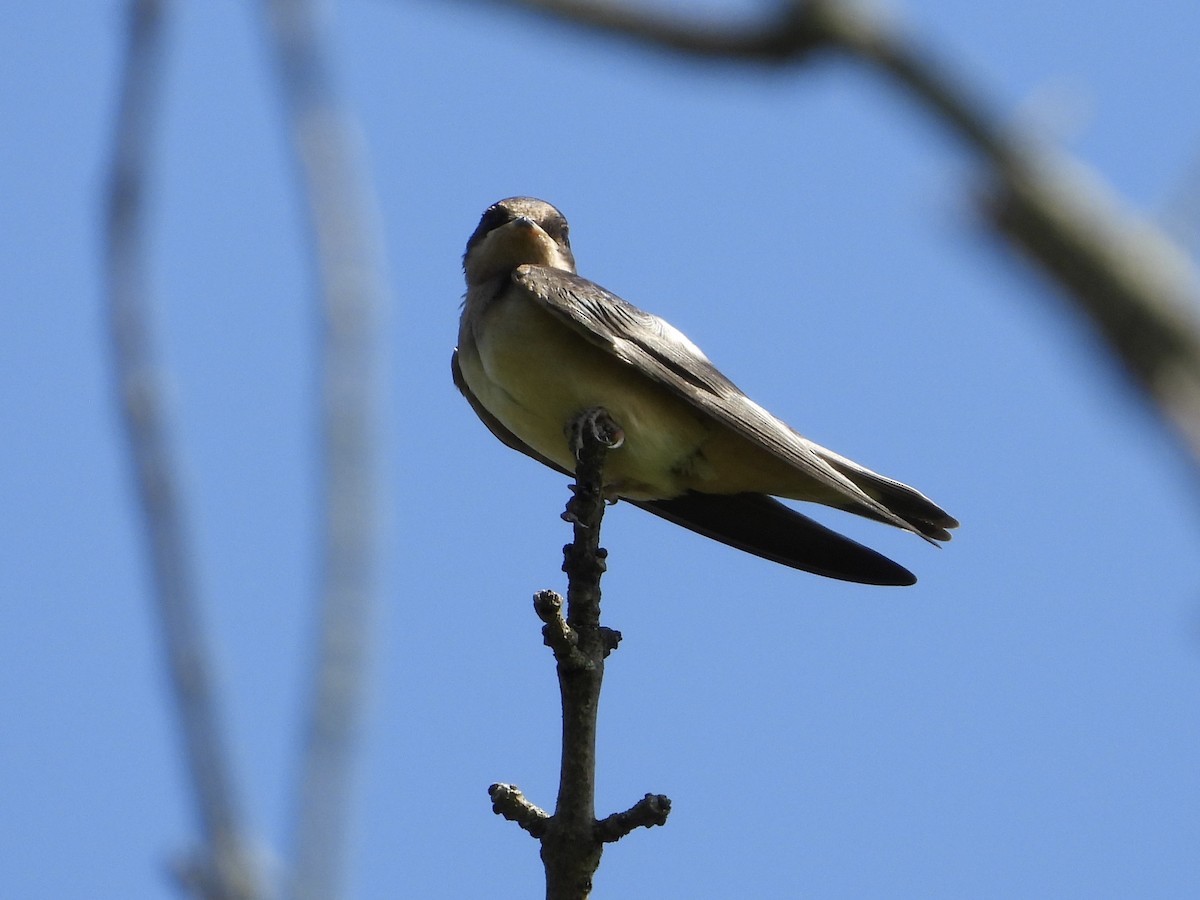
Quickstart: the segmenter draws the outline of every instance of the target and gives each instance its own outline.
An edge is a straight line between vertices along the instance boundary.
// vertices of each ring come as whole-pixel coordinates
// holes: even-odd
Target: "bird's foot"
[[[624,445],[625,433],[620,426],[603,407],[592,407],[582,412],[570,421],[567,428],[570,446],[575,457],[578,458],[582,449],[584,435],[589,434],[597,441],[603,444],[609,449],[616,449]]]

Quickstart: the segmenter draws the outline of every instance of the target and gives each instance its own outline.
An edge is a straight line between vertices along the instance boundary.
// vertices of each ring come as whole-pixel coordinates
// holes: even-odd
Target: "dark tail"
[[[726,495],[690,493],[671,500],[626,501],[656,515],[710,538],[774,562],[823,576],[859,583],[881,585],[911,585],[917,580],[911,572],[879,553],[829,529],[769,496],[749,493]]]

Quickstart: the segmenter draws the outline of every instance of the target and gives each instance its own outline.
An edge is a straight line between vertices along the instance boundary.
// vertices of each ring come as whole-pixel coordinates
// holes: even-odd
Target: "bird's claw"
[[[584,411],[570,421],[568,428],[570,448],[577,459],[582,451],[584,434],[587,433],[611,450],[622,446],[626,435],[620,426],[603,407],[592,407]]]

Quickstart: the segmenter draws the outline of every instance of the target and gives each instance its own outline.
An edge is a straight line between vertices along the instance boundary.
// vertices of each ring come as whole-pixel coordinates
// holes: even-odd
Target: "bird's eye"
[[[494,230],[512,219],[512,213],[506,208],[499,205],[494,205],[485,211],[477,230],[481,234]]]
[[[555,240],[565,244],[569,244],[569,229],[568,224],[564,218],[556,218],[551,222],[548,231]]]

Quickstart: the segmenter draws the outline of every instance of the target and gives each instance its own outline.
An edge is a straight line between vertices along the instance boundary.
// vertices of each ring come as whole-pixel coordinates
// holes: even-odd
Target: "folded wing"
[[[867,584],[888,585],[909,585],[917,581],[911,572],[881,554],[833,531],[772,498],[758,494],[708,495],[690,493],[670,500],[638,501],[634,505],[667,520],[707,537],[752,554],[790,567],[837,579]],[[475,412],[497,439],[514,449],[569,477],[573,474],[532,449],[509,430],[474,397],[461,374],[456,351],[452,358],[453,381]]]
[[[908,530],[932,542],[950,538],[945,529],[957,523],[918,491],[874,473],[808,440],[754,402],[715,367],[695,344],[663,319],[643,311],[587,279],[556,269],[528,265],[519,267],[512,276],[527,292],[579,333],[680,396],[728,428],[769,451],[810,478],[844,498],[841,508]],[[905,505],[920,510],[913,518],[889,507],[885,497],[894,495],[911,502]]]

